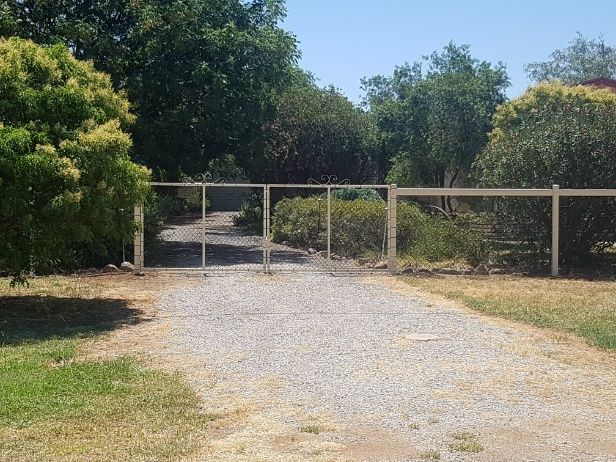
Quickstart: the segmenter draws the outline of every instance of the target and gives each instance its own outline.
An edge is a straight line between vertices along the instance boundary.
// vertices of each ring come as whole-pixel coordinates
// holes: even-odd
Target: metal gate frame
[[[206,212],[205,201],[207,187],[226,188],[250,188],[263,190],[263,206],[262,267],[259,271],[267,274],[291,272],[323,272],[330,273],[389,272],[394,274],[396,270],[396,185],[354,185],[347,182],[334,183],[336,176],[325,176],[321,178],[326,180],[322,183],[312,180],[304,184],[270,184],[207,182],[208,178],[204,176],[202,182],[151,182],[150,186],[175,187],[187,187],[202,188],[202,212],[201,227],[202,261],[201,268],[184,268],[146,267],[144,261],[144,209],[143,204],[139,204],[134,207],[134,219],[139,225],[134,237],[134,267],[138,271],[196,272],[247,271],[246,269],[224,268],[208,268],[206,256],[207,244]],[[386,189],[388,197],[386,209],[387,213],[387,256],[388,268],[383,270],[371,269],[346,269],[298,270],[287,271],[272,264],[271,217],[271,192],[272,188],[301,189],[321,189],[327,191],[327,260],[331,262],[331,189]]]
[[[347,181],[336,183],[337,177],[325,175],[321,177],[321,182],[312,179],[303,184],[266,184],[267,202],[265,206],[264,220],[267,231],[266,238],[266,273],[309,272],[340,273],[377,273],[388,272],[395,274],[396,268],[396,185],[368,184],[351,184]],[[335,268],[319,269],[300,269],[290,270],[278,267],[272,263],[271,254],[271,219],[270,198],[272,189],[320,189],[326,191],[327,199],[327,225],[326,260],[331,263],[331,189],[386,189],[388,198],[386,207],[387,215],[387,260],[388,264],[386,269],[361,268]]]

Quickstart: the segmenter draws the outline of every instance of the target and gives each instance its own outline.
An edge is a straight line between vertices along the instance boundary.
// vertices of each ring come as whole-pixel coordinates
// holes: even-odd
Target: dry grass
[[[136,348],[132,357],[126,357],[124,345],[118,332],[135,333],[155,315],[151,306],[161,288],[186,282],[172,279],[162,281],[154,276],[139,280],[130,274],[86,278],[58,277],[32,278],[29,287],[10,288],[8,279],[0,279],[0,461],[74,461],[81,460],[116,461],[177,460],[200,451],[207,440],[207,431],[215,416],[201,410],[202,402],[179,374],[145,368]]]
[[[486,314],[524,322],[540,327],[554,329],[564,332],[573,333],[587,340],[590,344],[606,349],[616,349],[616,281],[596,281],[502,276],[478,277],[451,276],[447,277],[415,278],[411,277],[403,278],[405,282],[424,291],[444,296],[450,299],[462,302],[469,307]]]

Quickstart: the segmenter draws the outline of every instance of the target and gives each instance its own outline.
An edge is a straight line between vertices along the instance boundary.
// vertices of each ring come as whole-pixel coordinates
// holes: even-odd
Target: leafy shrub
[[[331,198],[336,199],[348,201],[356,200],[373,201],[379,202],[384,200],[375,189],[371,189],[345,188],[343,189],[333,189],[331,192]]]
[[[254,196],[251,201],[245,202],[241,205],[239,213],[233,217],[234,225],[245,229],[248,233],[255,234],[262,234],[263,230],[263,210],[261,206],[256,204],[263,203]]]
[[[557,183],[562,188],[609,188],[616,184],[616,164],[613,154],[616,150],[616,95],[608,91],[581,86],[571,87],[556,83],[537,85],[522,96],[498,108],[494,120],[494,128],[487,148],[477,160],[477,172],[483,187],[545,188]],[[616,242],[616,198],[562,198],[560,214],[561,256],[564,263],[576,264],[585,260],[596,247],[609,246]],[[544,253],[549,249],[551,238],[551,208],[549,200],[523,198],[502,200],[497,208],[503,222],[511,224],[519,239]]]
[[[66,47],[58,45],[43,47],[26,40],[13,38],[0,40],[0,177],[0,269],[7,270],[17,278],[30,271],[42,273],[72,266],[78,261],[94,255],[102,258],[110,254],[110,244],[132,239],[136,227],[130,209],[147,196],[149,171],[131,161],[131,139],[124,130],[134,119],[129,110],[129,103],[123,94],[115,92],[108,76],[96,71],[92,63],[77,60]]]
[[[467,226],[443,218],[431,216],[423,212],[415,205],[399,202],[397,206],[397,239],[398,251],[403,259],[419,261],[463,260],[475,265],[488,259],[487,243],[483,240]],[[380,255],[386,253],[386,222],[387,218],[386,203],[381,201],[352,200],[348,201],[335,199],[331,203],[331,244],[332,252],[342,256],[353,258]],[[326,248],[327,230],[327,202],[318,196],[305,198],[282,199],[274,208],[272,223],[272,238],[274,242],[288,241],[294,247],[322,250]]]

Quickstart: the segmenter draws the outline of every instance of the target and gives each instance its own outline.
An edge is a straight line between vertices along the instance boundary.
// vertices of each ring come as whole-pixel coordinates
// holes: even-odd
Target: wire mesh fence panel
[[[205,216],[205,266],[207,271],[230,270],[264,270],[264,234],[263,230],[264,196],[264,187],[260,186],[254,187],[250,186],[215,184],[206,186],[206,198],[207,210]]]
[[[331,189],[330,207],[331,211],[331,228],[330,245],[332,265],[343,270],[387,270],[387,239],[388,235],[387,188],[351,188]]]
[[[397,260],[399,268],[406,271],[427,269],[446,272],[472,273],[479,266],[483,272],[488,268],[511,272],[545,272],[549,270],[551,235],[551,197],[418,197],[406,195],[398,198],[397,211]]]
[[[570,273],[593,276],[614,276],[616,272],[616,197],[560,197],[560,263],[563,274]]]
[[[144,205],[144,266],[151,268],[200,268],[202,264],[202,249],[203,235],[202,212],[203,198],[201,185],[171,186],[163,186],[157,185],[152,187],[153,192]]]
[[[353,192],[356,188],[321,185],[309,188],[300,186],[292,187],[272,187],[270,195],[270,267],[272,271],[356,272],[375,269],[382,257],[384,235],[387,223],[387,210],[386,201],[375,191],[371,192],[375,195],[368,200]]]

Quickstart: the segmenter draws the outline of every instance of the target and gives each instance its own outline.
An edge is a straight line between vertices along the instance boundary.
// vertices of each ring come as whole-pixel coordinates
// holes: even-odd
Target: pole
[[[205,220],[206,212],[206,186],[203,182],[202,189],[202,269],[204,273],[206,269],[206,224]]]
[[[397,250],[397,184],[391,184],[388,190],[388,266],[389,270],[392,275],[396,274],[397,264],[396,250]]]
[[[327,257],[328,261],[331,261],[331,188],[329,185],[327,188]]]
[[[551,260],[551,274],[554,278],[559,275],[559,224],[560,202],[559,185],[556,184],[552,186],[552,237]]]

